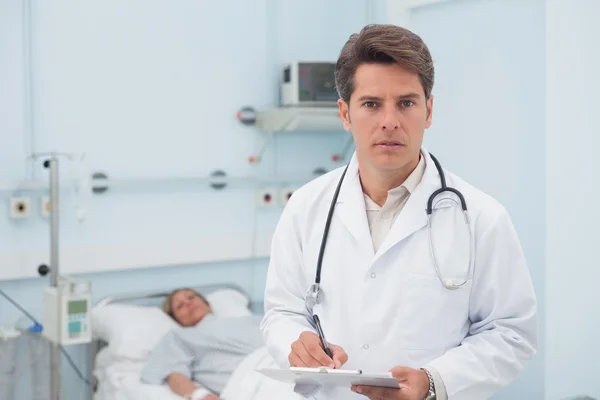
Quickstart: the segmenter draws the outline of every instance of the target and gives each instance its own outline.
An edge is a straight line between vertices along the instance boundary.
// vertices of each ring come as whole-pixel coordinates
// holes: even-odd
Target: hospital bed
[[[92,392],[90,397],[94,400],[182,400],[182,397],[175,395],[166,385],[149,385],[140,381],[141,372],[154,347],[165,334],[178,325],[162,311],[161,304],[170,291],[155,292],[104,298],[97,303],[92,312],[94,339],[91,345]],[[226,400],[257,400],[277,398],[295,400],[300,399],[290,386],[269,379],[254,371],[258,368],[271,368],[276,367],[274,360],[268,354],[266,348],[262,347],[249,355],[235,370],[221,396]],[[209,285],[192,287],[207,298],[215,315],[228,317],[251,315],[253,306],[248,295],[239,287],[232,285]]]

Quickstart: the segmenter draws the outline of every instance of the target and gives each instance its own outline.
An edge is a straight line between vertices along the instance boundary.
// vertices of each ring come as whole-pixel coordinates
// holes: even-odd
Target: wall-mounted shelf
[[[256,125],[261,131],[271,133],[297,131],[335,131],[340,132],[344,130],[341,119],[339,115],[339,109],[336,107],[283,107],[256,112]]]
[[[344,132],[344,128],[340,116],[338,107],[334,106],[330,107],[286,107],[274,108],[261,111],[256,111],[251,107],[245,107],[238,111],[237,115],[237,119],[245,125],[254,125],[261,131],[267,134],[261,148],[255,155],[251,155],[248,159],[250,163],[255,163],[260,161],[264,152],[271,141],[273,134],[283,132],[307,132],[311,131],[322,132]],[[341,155],[336,153],[331,157],[336,162],[344,159],[348,148],[352,141],[351,136],[347,142]]]

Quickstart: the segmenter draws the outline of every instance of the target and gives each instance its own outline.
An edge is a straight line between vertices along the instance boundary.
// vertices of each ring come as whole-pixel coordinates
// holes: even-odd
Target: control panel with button
[[[91,332],[91,294],[90,285],[83,282],[63,278],[57,287],[51,287],[46,289],[44,300],[44,327],[42,334],[52,342],[63,345],[89,343],[92,337]]]

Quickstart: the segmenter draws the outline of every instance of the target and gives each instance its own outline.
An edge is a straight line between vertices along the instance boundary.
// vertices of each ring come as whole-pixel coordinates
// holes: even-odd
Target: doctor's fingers
[[[322,366],[333,368],[334,364],[333,360],[329,358],[320,345],[319,341],[315,342],[308,340],[310,341],[297,341],[292,344],[292,351],[290,355],[290,362],[302,363],[301,365],[293,365],[294,366],[321,367]]]
[[[303,353],[300,355],[292,351],[288,357],[288,359],[291,367],[308,367],[313,368],[325,366],[328,367],[333,368],[333,362],[330,361],[328,364],[321,364],[315,359],[307,353]]]
[[[348,360],[348,356],[342,347],[336,345],[330,344],[329,345],[329,346],[331,350],[332,351],[335,368],[341,368]]]
[[[400,389],[394,389],[369,386],[353,385],[351,388],[352,391],[363,395],[367,397],[371,400],[409,400]]]
[[[292,352],[288,355],[288,359],[290,366],[291,367],[308,367],[308,366],[296,353]]]

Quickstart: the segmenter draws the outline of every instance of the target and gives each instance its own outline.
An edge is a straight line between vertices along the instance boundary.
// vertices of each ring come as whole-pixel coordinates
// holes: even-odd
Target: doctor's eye
[[[403,108],[409,108],[414,105],[414,102],[409,100],[404,100],[400,102],[400,106]]]
[[[375,108],[377,105],[377,103],[372,101],[368,101],[364,103],[363,102],[363,106],[367,107],[368,108]]]

